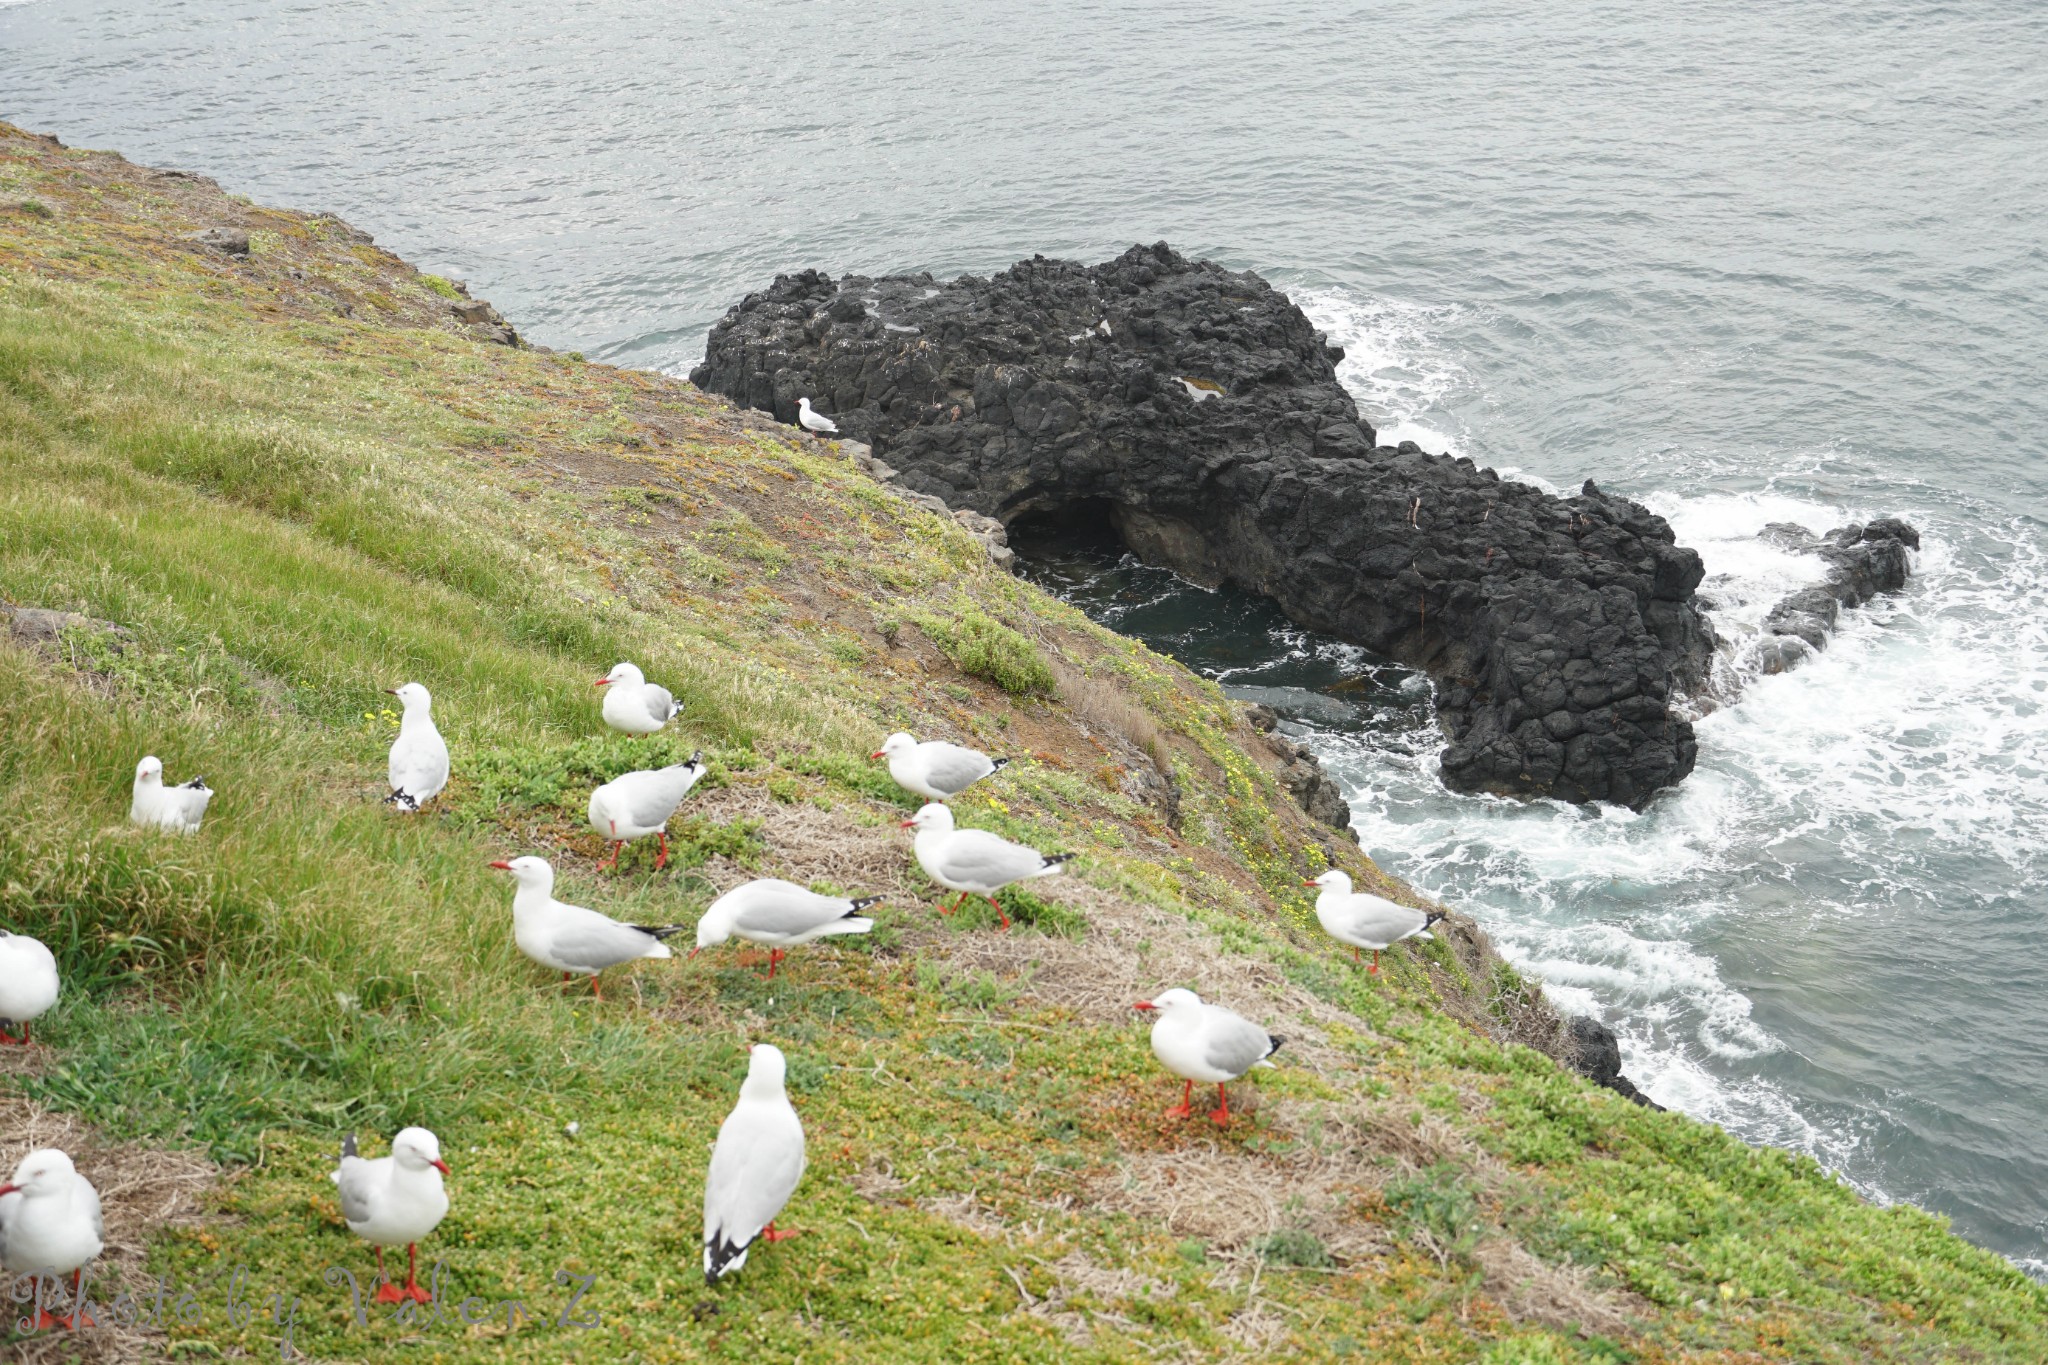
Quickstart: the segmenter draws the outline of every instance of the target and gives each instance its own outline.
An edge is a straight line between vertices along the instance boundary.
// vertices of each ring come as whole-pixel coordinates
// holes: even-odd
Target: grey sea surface
[[[1600,1014],[1622,1033],[1629,1072],[1655,1097],[1756,1140],[1810,1151],[1870,1195],[1948,1212],[1964,1236],[2048,1272],[2048,938],[2041,885],[2048,820],[2048,246],[2048,13],[2031,1],[1704,0],[1694,5],[1379,3],[767,0],[745,5],[441,0],[405,4],[35,0],[0,5],[0,118],[146,162],[193,168],[265,202],[336,211],[425,268],[464,277],[538,342],[625,364],[685,369],[729,303],[782,270],[988,272],[1034,252],[1096,260],[1154,239],[1271,277],[1350,349],[1342,374],[1382,430],[1563,489],[1590,477],[1649,502],[1706,558],[1717,622],[1738,647],[1776,595],[1815,568],[1754,538],[1767,520],[1827,528],[1878,513],[1902,513],[1926,536],[1908,592],[1855,614],[1814,666],[1756,681],[1702,721],[1700,771],[1641,815],[1447,794],[1422,678],[1288,626],[1255,600],[1203,593],[1102,546],[1067,546],[1035,570],[1096,612],[1235,686],[1277,689],[1347,787],[1367,849],[1383,866],[1472,911],[1565,1007]]]

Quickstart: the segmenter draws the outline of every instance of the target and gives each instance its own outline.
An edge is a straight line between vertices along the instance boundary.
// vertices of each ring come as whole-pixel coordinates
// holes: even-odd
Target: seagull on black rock
[[[799,423],[805,430],[817,435],[837,435],[839,430],[833,420],[812,409],[808,396],[799,399]]]
[[[777,965],[786,955],[782,949],[832,935],[868,933],[875,922],[859,913],[883,900],[880,896],[852,899],[824,895],[782,879],[758,879],[724,893],[708,907],[697,926],[697,944],[690,957],[733,936],[771,947],[768,976],[772,978]]]
[[[657,834],[660,842],[655,868],[660,871],[667,864],[666,824],[707,769],[700,751],[684,763],[659,769],[629,772],[595,789],[589,801],[588,818],[591,828],[615,845],[611,864],[614,868],[626,842]]]
[[[444,789],[450,774],[449,751],[431,716],[431,694],[422,684],[411,682],[387,691],[400,699],[403,709],[399,733],[389,752],[388,777],[392,792],[385,801],[401,812],[413,813]]]
[[[1230,1121],[1225,1083],[1239,1079],[1256,1066],[1273,1066],[1268,1059],[1285,1042],[1225,1007],[1202,1002],[1192,991],[1175,987],[1133,1007],[1157,1016],[1150,1035],[1154,1054],[1168,1069],[1185,1080],[1183,1103],[1167,1112],[1169,1117],[1190,1117],[1192,1087],[1197,1081],[1218,1087],[1219,1107],[1208,1116],[1221,1126]]]
[[[103,1250],[104,1225],[100,1197],[91,1182],[78,1173],[70,1157],[59,1149],[47,1148],[30,1151],[19,1163],[11,1179],[0,1185],[0,1269],[20,1275],[73,1273],[72,1314],[56,1319],[39,1306],[33,1330],[40,1331],[60,1324],[72,1330],[97,1324],[82,1311],[82,1269]]]
[[[1354,960],[1359,960],[1359,949],[1371,949],[1374,955],[1371,973],[1379,973],[1379,953],[1396,942],[1412,937],[1431,940],[1428,928],[1446,917],[1444,911],[1427,912],[1366,893],[1354,893],[1349,875],[1333,868],[1314,879],[1305,879],[1304,885],[1321,888],[1315,906],[1318,920],[1327,933],[1354,948]]]
[[[525,856],[511,860],[491,862],[491,867],[512,873],[518,885],[513,900],[515,943],[531,960],[562,973],[565,984],[579,974],[591,979],[595,996],[603,999],[597,977],[602,970],[641,958],[669,959],[673,954],[662,940],[681,931],[682,925],[649,926],[626,924],[589,909],[560,902],[553,897],[554,870],[544,858]]]
[[[742,1269],[753,1241],[777,1242],[797,1235],[796,1230],[777,1231],[773,1224],[795,1190],[806,1167],[805,1139],[802,1125],[785,1092],[785,1056],[772,1044],[753,1045],[747,1074],[736,1106],[721,1126],[707,1173],[704,1206],[704,1268],[707,1286],[714,1286],[721,1276]]]
[[[0,930],[0,1044],[27,1045],[30,1041],[30,1023],[49,1009],[57,1000],[60,987],[58,969],[52,952],[39,939]],[[18,1025],[21,1037],[12,1037],[12,1029]]]
[[[1011,926],[1006,913],[994,897],[995,892],[1015,882],[1055,874],[1076,855],[1068,853],[1048,855],[983,830],[957,830],[949,807],[932,802],[901,824],[904,828],[915,828],[914,854],[926,873],[946,888],[961,894],[952,907],[941,907],[941,913],[952,913],[971,896],[982,896],[996,909],[1003,928]]]
[[[212,792],[203,779],[197,777],[179,786],[167,788],[162,781],[163,767],[161,760],[152,755],[142,759],[135,770],[129,818],[135,825],[186,834],[198,832]]]
[[[422,1127],[407,1127],[393,1137],[391,1155],[369,1161],[358,1156],[354,1133],[344,1139],[337,1168],[329,1175],[338,1187],[340,1208],[350,1229],[375,1247],[380,1285],[374,1299],[379,1303],[431,1302],[432,1296],[417,1283],[417,1242],[432,1234],[451,1206],[442,1180],[449,1172],[435,1135]],[[390,1282],[384,1266],[384,1248],[406,1245],[409,1256],[408,1283],[402,1288]]]
[[[647,682],[641,670],[631,662],[620,662],[596,682],[595,686],[612,688],[603,702],[602,715],[607,725],[616,730],[635,735],[655,733],[681,712],[681,708],[667,689]]]
[[[993,758],[976,750],[942,741],[919,742],[907,733],[897,732],[888,737],[870,759],[887,758],[889,771],[893,779],[906,790],[935,802],[947,802],[976,782],[1009,764],[1008,758]]]

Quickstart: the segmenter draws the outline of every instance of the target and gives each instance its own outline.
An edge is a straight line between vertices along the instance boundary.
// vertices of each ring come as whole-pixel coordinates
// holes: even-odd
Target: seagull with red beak
[[[754,1241],[773,1243],[798,1235],[796,1230],[777,1230],[773,1224],[798,1186],[806,1165],[805,1134],[785,1089],[786,1061],[780,1050],[770,1044],[751,1045],[748,1071],[735,1106],[720,1128],[707,1172],[704,1199],[704,1270],[707,1286],[742,1268]]]
[[[935,739],[920,743],[905,731],[890,734],[870,759],[887,759],[889,772],[899,786],[932,802],[947,802],[975,783],[998,771],[1011,761],[1006,758],[993,758],[977,750]]]
[[[654,865],[657,872],[667,863],[666,826],[682,802],[707,770],[701,752],[693,754],[685,763],[658,769],[629,772],[593,790],[587,811],[590,827],[615,846],[610,865],[615,868],[625,843],[653,834],[659,837],[659,851]]]
[[[1167,1069],[1185,1080],[1182,1104],[1167,1111],[1168,1117],[1185,1118],[1191,1116],[1192,1086],[1198,1082],[1217,1085],[1220,1105],[1208,1116],[1220,1126],[1230,1122],[1225,1083],[1239,1079],[1257,1066],[1273,1066],[1268,1059],[1285,1041],[1223,1006],[1204,1003],[1194,992],[1176,987],[1135,1005],[1135,1010],[1156,1015],[1150,1040],[1155,1055]]]
[[[34,1330],[60,1325],[73,1330],[95,1324],[82,1310],[83,1266],[103,1250],[104,1227],[100,1198],[91,1182],[78,1173],[70,1157],[61,1150],[49,1148],[30,1151],[19,1163],[11,1179],[0,1185],[0,1268],[19,1274],[73,1274],[72,1313],[58,1320],[39,1307]]]
[[[771,948],[768,976],[772,979],[786,949],[826,936],[870,933],[875,922],[861,913],[885,898],[878,896],[853,899],[821,894],[784,879],[756,879],[724,893],[709,906],[697,924],[696,945],[690,957],[733,936]]]
[[[337,1167],[329,1176],[337,1185],[342,1215],[352,1231],[372,1244],[376,1251],[379,1285],[374,1300],[381,1303],[431,1302],[431,1295],[417,1283],[417,1242],[434,1232],[451,1207],[442,1179],[449,1173],[434,1133],[421,1127],[407,1127],[394,1136],[390,1155],[372,1160],[360,1158],[353,1133],[345,1137]],[[384,1267],[384,1248],[406,1245],[409,1257],[408,1281],[402,1288],[392,1283]]]
[[[649,926],[624,923],[587,908],[561,902],[553,897],[554,869],[544,858],[528,856],[491,862],[490,867],[511,873],[517,884],[513,902],[515,943],[531,960],[562,973],[565,985],[579,974],[590,978],[596,998],[603,1000],[597,977],[602,970],[641,958],[668,958],[673,956],[663,940],[681,931],[682,925]]]
[[[1407,938],[1431,939],[1428,928],[1446,917],[1443,911],[1428,912],[1365,893],[1354,892],[1348,874],[1333,868],[1312,879],[1305,879],[1304,885],[1320,888],[1315,907],[1319,924],[1333,937],[1353,947],[1356,962],[1362,948],[1374,952],[1370,974],[1378,974],[1380,952]]]
[[[611,688],[603,701],[602,716],[608,727],[628,734],[641,735],[658,732],[682,710],[668,689],[647,682],[641,670],[633,663],[621,661],[594,685]]]
[[[1059,873],[1074,854],[1047,855],[987,831],[955,828],[952,812],[944,804],[932,803],[923,807],[902,826],[915,830],[914,853],[923,870],[943,887],[960,894],[952,907],[941,906],[941,913],[952,913],[971,896],[983,897],[995,908],[1005,930],[1011,923],[993,894],[1016,882]]]

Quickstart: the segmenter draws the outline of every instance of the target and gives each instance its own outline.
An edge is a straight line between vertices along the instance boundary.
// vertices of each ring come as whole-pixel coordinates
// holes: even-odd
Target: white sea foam
[[[1464,432],[1443,404],[1453,395],[1471,382],[1457,355],[1438,338],[1461,314],[1457,305],[1430,306],[1330,290],[1311,290],[1295,300],[1312,323],[1345,348],[1345,359],[1337,367],[1338,378],[1356,398],[1362,416],[1373,423],[1384,445],[1410,440],[1435,453],[1457,445]]]

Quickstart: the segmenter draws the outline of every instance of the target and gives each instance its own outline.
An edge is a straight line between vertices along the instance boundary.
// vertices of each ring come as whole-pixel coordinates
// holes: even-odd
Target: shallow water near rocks
[[[1754,539],[1774,519],[1820,530],[1885,511],[1907,516],[1926,538],[1907,592],[1854,614],[1813,666],[1759,681],[1702,721],[1700,771],[1639,815],[1446,794],[1424,680],[1288,626],[1255,599],[1211,595],[1084,545],[1037,569],[1095,612],[1237,687],[1279,689],[1349,792],[1366,849],[1392,871],[1468,908],[1568,1007],[1598,1013],[1621,1030],[1629,1073],[1662,1102],[1820,1157],[1870,1194],[1951,1212],[1964,1235],[2048,1272],[2048,935],[2038,888],[2048,816],[2047,318],[2048,30],[2030,0],[1969,0],[1924,11],[1832,1],[1709,0],[1676,16],[1580,2],[1495,11],[1413,0],[1332,13],[1281,3],[763,3],[721,11],[633,1],[429,0],[406,6],[275,6],[251,0],[32,0],[0,6],[0,117],[148,162],[197,169],[266,202],[336,211],[425,268],[464,277],[538,342],[623,363],[686,370],[721,311],[780,270],[988,272],[1037,251],[1094,261],[1152,239],[1268,275],[1350,350],[1342,374],[1387,440],[1411,438],[1562,489],[1589,477],[1646,500],[1706,557],[1717,623],[1736,642],[1813,566]]]

